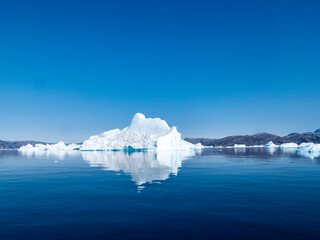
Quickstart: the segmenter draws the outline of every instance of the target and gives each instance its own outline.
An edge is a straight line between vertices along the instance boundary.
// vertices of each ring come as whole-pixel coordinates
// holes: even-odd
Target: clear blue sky
[[[296,0],[212,1],[163,1],[118,1],[70,1],[61,0],[47,1],[0,1],[0,101],[1,105],[0,126],[0,140],[31,140],[78,142],[103,131],[128,125],[134,113],[141,112],[150,117],[161,117],[171,125],[176,125],[184,137],[219,137],[236,134],[249,134],[265,131],[282,135],[292,132],[313,131],[320,126],[320,1]]]

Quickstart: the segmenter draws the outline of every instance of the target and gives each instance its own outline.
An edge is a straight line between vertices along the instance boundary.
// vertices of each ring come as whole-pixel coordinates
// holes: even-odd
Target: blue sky
[[[122,128],[128,125],[135,112],[142,112],[148,117],[161,117],[171,125],[176,125],[184,137],[220,137],[239,134],[251,134],[264,131],[282,135],[295,131],[299,132],[312,131],[320,127],[320,16],[320,2],[295,0],[281,1],[230,1],[226,0],[216,1],[80,1],[0,1],[0,99],[1,105],[0,140],[31,140],[79,142],[94,134],[114,128]]]

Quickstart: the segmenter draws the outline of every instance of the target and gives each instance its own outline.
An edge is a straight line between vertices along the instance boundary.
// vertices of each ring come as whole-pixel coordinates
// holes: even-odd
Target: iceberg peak
[[[170,128],[166,122],[167,121],[162,120],[159,118],[147,118],[142,114],[137,112],[134,116],[128,129],[132,131],[142,132],[146,132],[151,134],[155,134],[164,133],[164,132],[168,133],[170,132]]]
[[[136,113],[133,118],[132,121],[137,120],[143,119],[141,120],[146,119],[145,115],[141,113]]]

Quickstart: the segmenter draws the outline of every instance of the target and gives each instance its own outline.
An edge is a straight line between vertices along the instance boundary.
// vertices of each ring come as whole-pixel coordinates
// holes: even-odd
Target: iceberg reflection
[[[18,151],[20,152],[22,156],[24,156],[28,158],[32,158],[36,157],[37,158],[41,157],[46,158],[54,158],[59,160],[63,160],[68,157],[72,156],[76,156],[80,155],[80,151],[76,151],[54,150],[24,150],[22,151]]]
[[[293,154],[297,152],[297,148],[295,147],[283,147],[285,148],[280,148],[280,151],[287,154]]]
[[[143,188],[142,185],[146,183],[155,183],[155,181],[165,180],[169,178],[171,174],[177,175],[178,171],[182,164],[182,161],[197,154],[195,150],[191,150],[189,151],[157,151],[135,152],[113,151],[90,151],[80,152],[84,160],[88,161],[91,167],[101,167],[105,170],[112,171],[121,171],[130,175],[133,182],[140,187],[139,189]]]

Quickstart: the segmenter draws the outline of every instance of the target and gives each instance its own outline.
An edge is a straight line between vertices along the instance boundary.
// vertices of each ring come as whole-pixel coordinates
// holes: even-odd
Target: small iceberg
[[[302,156],[307,157],[311,159],[312,159],[320,157],[320,144],[310,143],[302,143],[301,145],[300,143],[298,150],[297,148],[297,153]]]
[[[18,150],[26,151],[30,150],[34,150],[35,147],[32,145],[30,144],[26,144],[28,145],[21,146]]]
[[[270,141],[265,145],[263,146],[266,148],[276,148],[280,146],[275,144],[271,141]]]
[[[263,145],[251,145],[253,146],[248,146],[248,148],[263,148],[265,146]]]
[[[299,147],[298,144],[294,143],[284,143],[280,145],[280,148],[298,148]]]
[[[299,144],[293,143],[284,143],[279,146],[282,152],[285,153],[290,154],[294,154],[299,146],[297,145]]]
[[[245,148],[248,147],[244,144],[234,144],[233,148]]]
[[[310,142],[308,143],[302,143],[299,145],[299,149],[300,148],[307,146],[314,143]]]
[[[43,151],[50,150],[48,151],[54,150],[52,151],[59,150],[75,150],[79,149],[81,145],[73,144],[69,144],[67,145],[63,142],[61,141],[55,144],[35,144],[35,146],[28,144],[19,148],[20,151],[32,151],[39,150]]]
[[[298,149],[297,151],[300,152],[318,153],[320,153],[320,144],[310,143],[306,144],[301,145],[303,144],[301,144]]]

